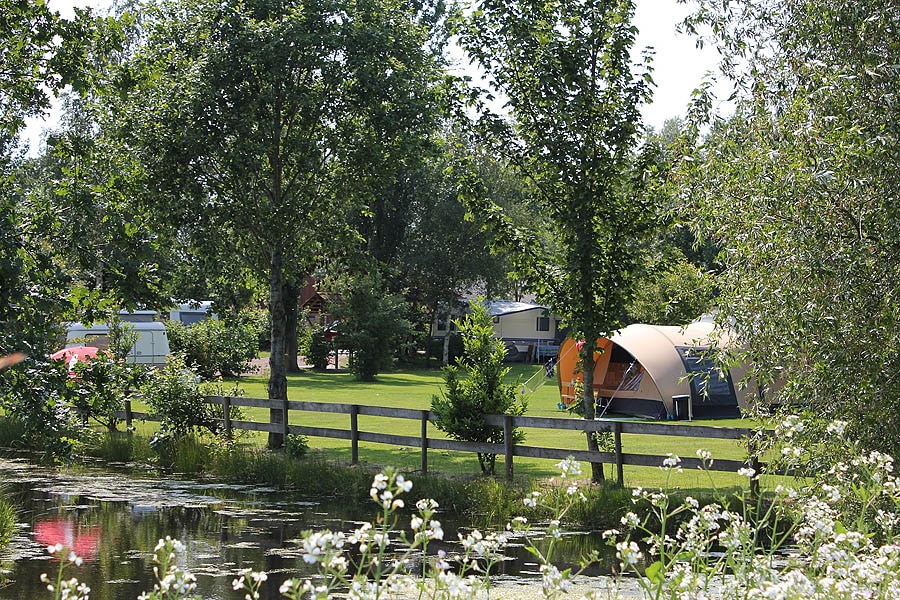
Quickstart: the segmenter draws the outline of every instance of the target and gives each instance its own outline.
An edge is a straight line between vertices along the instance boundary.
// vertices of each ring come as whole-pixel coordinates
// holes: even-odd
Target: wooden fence
[[[220,424],[228,437],[234,429],[267,432],[282,436],[293,434],[350,440],[352,464],[358,463],[360,441],[421,448],[421,472],[428,473],[428,450],[445,450],[504,455],[507,478],[513,476],[515,456],[545,459],[564,459],[570,456],[580,461],[615,464],[618,485],[624,485],[623,465],[648,466],[662,466],[666,456],[625,453],[622,444],[622,435],[657,435],[715,439],[746,440],[748,451],[748,460],[719,459],[704,465],[700,458],[681,457],[681,466],[687,468],[703,467],[714,471],[735,472],[747,466],[759,473],[762,465],[757,459],[753,435],[759,433],[751,429],[607,420],[588,421],[583,419],[497,415],[487,415],[483,418],[488,424],[504,428],[504,442],[499,444],[466,442],[428,436],[428,423],[436,420],[429,410],[420,410],[338,403],[287,401],[276,407],[267,399],[221,396],[209,396],[206,401],[222,406]],[[593,432],[612,432],[615,451],[592,452],[585,450],[526,446],[513,443],[513,428],[531,428]],[[420,436],[409,436],[359,430],[358,416],[382,417],[420,421]],[[347,429],[341,429],[288,424],[289,411],[346,414],[349,421]],[[232,419],[231,407],[252,407],[270,409],[270,422],[257,422]],[[118,415],[129,427],[133,419],[156,420],[146,414],[131,411],[130,401],[126,401],[125,411]],[[755,477],[751,481],[751,491],[756,492],[757,481]]]

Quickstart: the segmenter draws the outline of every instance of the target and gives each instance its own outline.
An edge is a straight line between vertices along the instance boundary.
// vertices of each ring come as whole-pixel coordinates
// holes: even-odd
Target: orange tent
[[[599,411],[654,418],[696,418],[737,417],[752,398],[747,397],[752,391],[736,384],[746,376],[745,369],[733,369],[727,373],[721,372],[714,363],[713,352],[730,341],[711,322],[700,320],[683,327],[640,324],[631,325],[606,338],[598,338],[594,382],[596,394],[600,399]],[[579,353],[576,340],[567,338],[560,347],[557,368],[562,406],[582,401],[576,392],[576,387],[583,379],[579,367]]]

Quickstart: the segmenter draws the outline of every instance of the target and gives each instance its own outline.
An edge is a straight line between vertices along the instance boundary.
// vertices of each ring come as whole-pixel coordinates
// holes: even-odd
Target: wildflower
[[[565,459],[556,465],[561,472],[561,477],[566,478],[569,476],[577,476],[582,474],[580,463],[570,456]]]
[[[698,449],[696,452],[697,457],[702,461],[703,467],[707,467],[712,466],[713,463],[712,454],[709,450],[703,449]]]
[[[680,465],[681,461],[680,457],[674,454],[669,453],[663,461],[663,468],[667,470],[669,469],[676,468]]]
[[[542,494],[538,491],[533,491],[529,496],[525,497],[523,501],[525,505],[532,508],[536,507],[538,503],[538,500]]]
[[[847,421],[835,420],[828,425],[826,429],[827,433],[836,436],[842,436],[844,433],[847,425]]]
[[[629,511],[620,519],[621,523],[625,526],[632,528],[636,527],[640,524],[640,519],[636,513]]]
[[[616,543],[617,557],[621,561],[621,566],[624,570],[627,567],[636,565],[643,557],[637,544],[633,541],[626,542],[624,541]]]
[[[756,477],[756,473],[755,469],[748,467],[743,467],[738,470],[737,473],[739,476],[743,476],[752,479]]]

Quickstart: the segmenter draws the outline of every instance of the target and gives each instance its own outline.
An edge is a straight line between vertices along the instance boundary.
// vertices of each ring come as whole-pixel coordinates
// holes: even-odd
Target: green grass
[[[0,486],[0,549],[6,547],[16,530],[17,524],[17,517],[15,508],[12,502],[7,499],[7,492]]]
[[[414,409],[428,409],[433,395],[440,394],[443,382],[440,369],[407,370],[380,374],[375,382],[357,382],[351,373],[343,371],[305,372],[288,376],[288,398],[292,400],[358,404]],[[698,448],[705,448],[719,459],[744,459],[746,450],[738,441],[663,436],[627,435],[623,435],[623,451],[666,456],[670,452],[685,457],[694,457]],[[545,378],[542,365],[511,365],[510,381],[521,384],[529,380],[528,416],[563,417],[570,416],[558,408],[559,396],[555,378]],[[418,470],[421,465],[421,449],[362,442],[359,455],[361,466],[375,467],[389,465],[408,470]],[[706,473],[695,469],[678,474],[669,474],[667,485],[686,490],[708,489],[714,485],[720,488],[747,488],[747,479],[728,473]],[[473,475],[479,472],[476,457],[472,454],[438,450],[428,452],[428,471],[459,476]],[[584,437],[576,432],[525,428],[525,445],[555,448],[585,449]],[[359,416],[360,430],[419,437],[421,424],[417,421]],[[667,475],[660,468],[625,466],[624,475],[625,486],[661,487],[667,483]],[[340,414],[291,412],[290,424],[349,429],[349,416]],[[515,458],[515,474],[528,478],[545,478],[557,475],[556,460]],[[310,437],[309,444],[331,460],[350,463],[350,447],[346,440]],[[240,383],[247,397],[267,397],[267,379],[262,376],[241,377]],[[733,427],[752,427],[754,423],[739,418],[691,423]],[[268,409],[243,408],[247,420],[267,421]],[[247,433],[241,439],[247,444],[265,446],[265,434]],[[442,433],[429,423],[428,437],[443,437]],[[615,479],[614,466],[606,465],[606,478]],[[502,457],[498,458],[498,468],[503,469]]]

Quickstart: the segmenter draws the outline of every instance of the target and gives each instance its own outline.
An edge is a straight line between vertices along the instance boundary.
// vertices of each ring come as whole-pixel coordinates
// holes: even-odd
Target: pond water
[[[132,600],[153,586],[153,550],[159,539],[168,536],[182,540],[187,550],[181,558],[181,567],[197,576],[199,594],[206,600],[240,598],[230,584],[241,569],[265,570],[269,575],[262,598],[279,599],[278,587],[286,578],[313,576],[313,570],[302,561],[299,540],[303,531],[321,528],[349,532],[375,517],[375,509],[353,511],[331,502],[305,498],[298,492],[286,492],[264,487],[224,484],[158,475],[145,469],[88,467],[62,471],[37,467],[22,459],[0,457],[0,486],[19,508],[20,531],[5,550],[0,551],[0,600],[33,600],[52,597],[40,581],[41,572],[55,574],[58,564],[49,557],[45,546],[59,542],[75,549],[85,560],[83,565],[66,572],[91,586],[92,600]],[[510,537],[504,549],[504,558],[495,576],[495,580],[538,578],[537,567],[522,538]],[[567,534],[555,553],[554,563],[561,568],[577,565],[580,557],[592,550],[604,551],[604,545],[598,533],[580,532]],[[467,532],[469,527],[442,518],[446,542],[429,548],[429,553],[441,548],[452,554],[460,549],[456,532]],[[608,574],[608,564],[592,566],[587,575]],[[539,547],[546,542],[536,528],[530,538]]]

